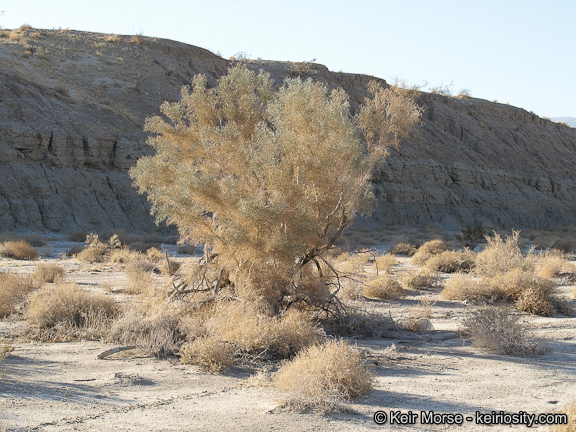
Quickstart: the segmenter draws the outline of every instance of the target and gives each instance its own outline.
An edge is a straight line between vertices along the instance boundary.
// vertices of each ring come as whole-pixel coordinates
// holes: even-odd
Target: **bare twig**
[[[135,346],[121,346],[123,347],[118,347],[105,351],[97,356],[98,359],[103,359],[115,353],[136,348]]]

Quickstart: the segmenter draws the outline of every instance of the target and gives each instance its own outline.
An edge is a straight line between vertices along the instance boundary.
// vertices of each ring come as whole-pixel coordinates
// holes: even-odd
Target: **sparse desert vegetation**
[[[133,219],[125,230],[72,231],[66,238],[46,233],[2,236],[0,250],[1,352],[7,419],[19,430],[98,430],[102,427],[148,429],[153,417],[174,430],[226,430],[233,418],[238,430],[366,430],[373,426],[374,411],[400,409],[466,412],[497,410],[543,412],[573,394],[574,302],[574,243],[570,237],[539,232],[539,247],[516,231],[487,234],[483,227],[472,225],[458,232],[444,232],[438,228],[374,230],[355,217],[359,211],[369,210],[371,197],[368,184],[377,165],[421,119],[420,92],[370,83],[364,104],[329,86],[293,77],[315,73],[317,67],[298,63],[279,91],[279,75],[256,71],[257,62],[243,60],[217,81],[214,73],[192,77],[190,64],[182,75],[178,66],[161,65],[149,52],[161,42],[142,37],[93,35],[92,42],[100,51],[83,60],[85,70],[120,63],[139,55],[168,82],[191,82],[178,100],[162,104],[162,116],[149,119],[145,126],[156,154],[143,157],[130,173],[141,191],[148,194],[158,219],[178,225],[182,239],[139,232]],[[146,75],[129,75],[124,81],[100,79],[90,83],[99,97],[97,107],[108,136],[122,137],[114,121],[138,125],[143,120],[117,106],[112,95],[128,89],[139,102],[149,90]],[[116,149],[123,138],[94,143],[91,137],[75,142],[82,156],[61,160],[65,164],[85,163],[87,173],[99,164],[127,169],[135,161]],[[47,33],[26,27],[2,33],[32,65],[47,60],[40,43]],[[119,226],[107,222],[107,199],[130,207],[112,175],[90,189],[104,212],[89,215],[95,227]],[[85,95],[59,76],[44,85],[60,103],[81,100]],[[31,203],[21,210],[37,207],[49,216],[49,206]],[[226,67],[203,51],[216,70]],[[58,225],[62,220],[47,217],[40,222]],[[57,67],[77,69],[75,61]],[[298,410],[324,414],[302,416]],[[103,149],[104,160],[92,155]]]
[[[215,300],[210,291],[187,302],[174,288],[180,278],[202,269],[202,257],[189,256],[174,258],[178,247],[172,246],[170,259],[184,263],[175,276],[165,273],[166,253],[157,249],[139,252],[121,246],[114,248],[106,241],[107,249],[98,262],[84,262],[75,257],[64,258],[57,248],[53,253],[56,258],[46,260],[41,253],[36,261],[2,258],[11,270],[2,275],[2,293],[12,300],[1,303],[15,305],[5,312],[14,320],[25,319],[27,328],[11,342],[5,342],[6,351],[2,369],[8,378],[13,373],[10,365],[20,359],[6,355],[14,348],[17,355],[22,348],[17,337],[42,341],[65,341],[69,344],[97,343],[101,347],[93,356],[112,347],[130,348],[107,357],[105,363],[112,365],[145,358],[157,358],[170,369],[170,357],[195,374],[209,373],[213,380],[228,380],[240,374],[252,376],[245,385],[268,393],[282,409],[323,413],[348,410],[351,402],[356,410],[373,398],[370,388],[388,391],[388,370],[408,366],[411,353],[421,353],[415,338],[427,340],[425,351],[434,353],[423,364],[434,365],[434,357],[447,350],[457,352],[472,348],[470,370],[482,367],[478,355],[513,355],[523,358],[556,356],[553,327],[543,335],[537,323],[544,319],[553,320],[548,325],[568,319],[555,314],[575,301],[565,296],[574,289],[571,285],[561,285],[562,277],[570,274],[573,259],[549,253],[520,252],[529,265],[514,255],[514,263],[503,270],[478,273],[474,266],[451,273],[430,269],[426,261],[416,266],[410,257],[364,250],[341,253],[327,261],[343,275],[343,287],[355,286],[355,296],[345,296],[345,289],[337,296],[348,312],[341,318],[291,307],[277,316],[270,311],[271,304],[230,298],[229,287],[224,286]],[[402,354],[390,349],[379,351],[378,346],[386,347],[398,340],[405,341]],[[323,295],[303,280],[308,296]],[[443,330],[448,323],[458,339],[445,339],[449,334]],[[480,254],[453,250],[474,260]],[[543,269],[549,267],[549,277],[542,277]],[[507,237],[497,244],[506,248]],[[444,250],[428,258],[441,257]],[[308,300],[299,305],[318,304]],[[220,274],[214,273],[207,278],[217,278]]]

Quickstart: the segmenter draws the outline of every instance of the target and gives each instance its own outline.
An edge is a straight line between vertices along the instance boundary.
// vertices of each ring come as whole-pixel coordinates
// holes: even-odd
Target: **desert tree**
[[[157,218],[176,225],[183,239],[204,245],[205,255],[193,291],[203,290],[216,293],[224,286],[230,287],[236,296],[257,296],[278,307],[287,298],[304,300],[310,304],[333,297],[330,282],[335,275],[324,257],[360,211],[368,209],[371,197],[370,176],[375,166],[420,117],[421,111],[409,92],[371,82],[368,88],[370,96],[352,116],[347,95],[342,89],[329,91],[325,85],[309,80],[288,77],[279,88],[266,72],[257,73],[240,64],[232,68],[210,89],[205,76],[197,75],[190,86],[183,87],[179,102],[164,102],[161,108],[162,115],[147,119],[145,129],[153,134],[149,141],[156,151],[155,155],[141,158],[130,173],[140,191],[147,194]]]

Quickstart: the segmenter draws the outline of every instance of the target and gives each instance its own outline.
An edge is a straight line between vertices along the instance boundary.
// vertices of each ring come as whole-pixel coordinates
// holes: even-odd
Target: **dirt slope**
[[[25,29],[0,31],[0,230],[23,228],[66,232],[79,227],[90,230],[117,227],[132,231],[150,230],[154,227],[147,202],[132,188],[127,172],[140,156],[151,153],[142,129],[145,118],[157,113],[163,100],[176,100],[182,85],[189,83],[194,74],[203,73],[213,85],[232,63],[201,48],[161,39],[68,31]],[[425,111],[422,123],[408,140],[392,153],[374,177],[376,200],[372,222],[382,226],[397,224],[420,226],[431,224],[456,229],[468,223],[510,227],[544,228],[576,223],[576,129],[540,118],[519,108],[472,98],[460,98],[421,93],[418,98]],[[365,86],[372,77],[332,72],[322,65],[312,64],[299,69],[299,76],[321,80],[331,87],[342,87],[350,94],[352,106],[357,106],[366,95]],[[293,63],[249,60],[249,67],[267,70],[278,82],[295,71]]]

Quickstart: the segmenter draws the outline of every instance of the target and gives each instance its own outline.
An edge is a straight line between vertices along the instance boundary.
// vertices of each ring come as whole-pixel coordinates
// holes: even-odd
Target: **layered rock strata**
[[[128,231],[149,231],[155,229],[147,201],[134,190],[127,172],[140,157],[151,153],[143,128],[145,118],[158,113],[163,100],[178,100],[180,88],[199,72],[205,74],[212,85],[232,63],[203,49],[167,40],[66,31],[24,29],[0,32],[0,231],[24,228],[66,232],[79,228],[90,230],[122,228]],[[372,221],[380,225],[437,226],[456,229],[469,224],[509,227],[548,228],[576,223],[576,129],[541,118],[522,109],[473,98],[458,98],[418,92],[418,101],[425,108],[422,122],[399,148],[393,151],[374,175],[373,182],[376,199]],[[267,70],[278,82],[290,75],[320,80],[332,88],[343,87],[350,96],[352,107],[357,107],[366,95],[366,85],[373,77],[331,72],[323,65],[284,62],[246,61],[250,68]]]

